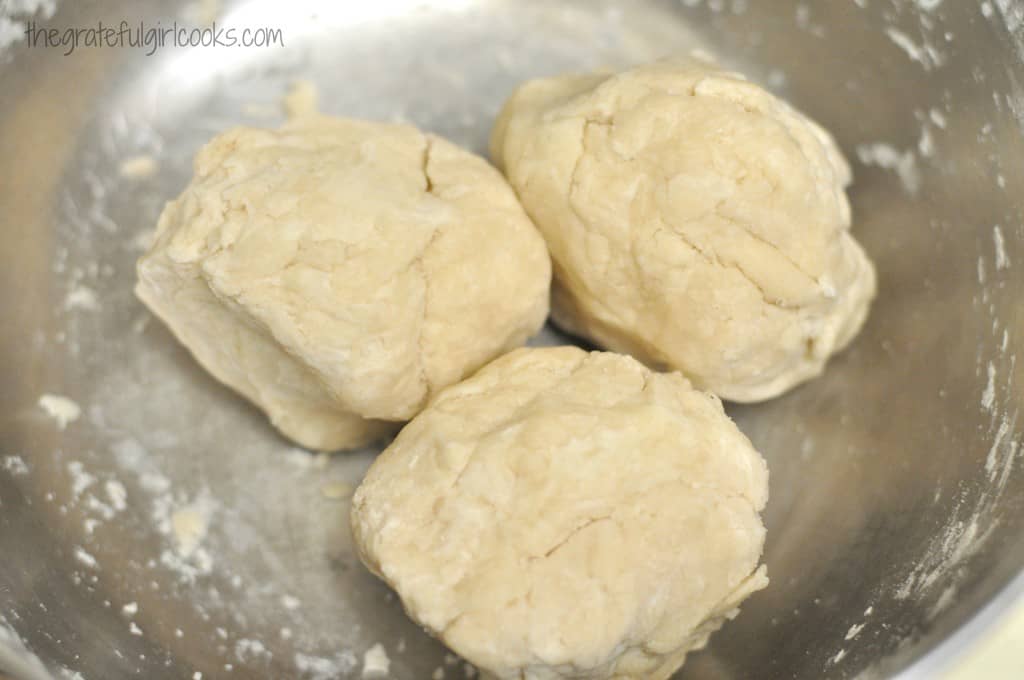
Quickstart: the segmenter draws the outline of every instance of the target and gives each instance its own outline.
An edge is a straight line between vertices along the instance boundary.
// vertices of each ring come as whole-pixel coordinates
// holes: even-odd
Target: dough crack
[[[725,201],[721,201],[716,204],[714,211],[716,216],[738,228],[754,240],[768,247],[772,250],[788,263],[795,269],[814,283],[817,284],[817,278],[813,276],[805,270],[791,257],[775,244],[754,232],[745,224],[723,214],[721,209]]]
[[[431,281],[427,269],[424,265],[424,258],[441,233],[442,227],[436,226],[413,263],[419,270],[423,280],[423,300],[420,323],[417,331],[416,342],[418,350],[418,361],[419,377],[424,389],[424,393],[421,404],[431,397],[431,386],[427,370],[427,352],[423,342],[423,337],[429,314]],[[435,188],[429,172],[429,166],[433,149],[433,141],[429,135],[424,135],[424,146],[421,169],[426,183],[425,192],[431,195],[435,195]]]
[[[576,198],[579,187],[579,172],[583,161],[590,150],[587,142],[588,130],[593,126],[612,127],[613,123],[585,117],[581,131],[580,151],[570,175],[570,186],[568,194],[568,205],[570,210],[588,233],[593,231],[591,223],[580,212],[576,204]],[[731,269],[737,272],[751,285],[756,289],[765,304],[780,309],[793,310],[768,295],[764,288],[737,263],[724,263],[716,257],[708,255],[704,250],[700,248],[683,233],[665,220],[663,215],[658,215],[663,223],[669,227],[668,231],[675,235],[709,265]],[[714,209],[715,214],[771,247],[782,255],[778,248],[754,235],[746,228],[728,217],[722,216],[720,209],[723,202],[719,202]],[[635,239],[631,238],[629,240],[633,263],[639,274],[642,269],[636,261],[635,250]],[[601,302],[600,298],[594,296],[594,300],[621,322],[621,318]],[[808,275],[798,267],[802,274]],[[632,227],[631,221],[627,226]]]
[[[545,559],[549,558],[569,542],[576,536],[585,530],[598,522],[607,521],[612,519],[612,515],[605,515],[588,519],[571,531],[563,538],[559,542],[543,553],[543,555],[538,557],[534,557],[530,560]]]
[[[663,215],[657,216],[671,233],[677,237],[686,246],[692,250],[709,265],[733,270],[740,274],[749,284],[755,288],[766,305],[783,310],[792,311],[792,309],[784,306],[777,301],[771,298],[759,283],[744,270],[739,264],[722,262],[715,256],[708,255],[692,241],[680,230],[665,220]]]
[[[435,188],[429,172],[429,165],[433,148],[433,143],[430,135],[425,135],[424,140],[425,144],[422,156],[422,165],[421,169],[424,177],[426,186],[425,190],[427,194],[435,195]]]

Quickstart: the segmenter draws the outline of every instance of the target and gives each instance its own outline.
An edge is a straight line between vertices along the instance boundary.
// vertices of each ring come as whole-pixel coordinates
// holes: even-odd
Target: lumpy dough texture
[[[860,330],[875,292],[875,272],[863,250],[849,234],[850,207],[844,190],[852,178],[849,167],[829,134],[785,103],[738,75],[695,58],[654,63],[615,75],[564,76],[522,84],[506,104],[491,138],[491,152],[547,241],[555,263],[552,316],[560,326],[611,349],[628,352],[653,366],[679,369],[698,385],[732,401],[766,400],[820,373],[829,356],[844,347]]]
[[[441,392],[376,461],[354,496],[351,519],[356,544],[364,563],[397,591],[410,615],[475,665],[501,680],[666,678],[725,621],[746,596],[767,584],[763,568],[758,568],[765,533],[759,515],[768,495],[766,463],[725,414],[717,397],[694,390],[681,374],[656,374],[628,356],[563,348],[520,349],[491,363],[470,379]]]
[[[238,127],[215,138],[196,155],[192,184],[160,216],[155,245],[139,262],[137,293],[213,375],[263,408],[281,432],[308,448],[330,450],[359,446],[417,413],[437,389],[455,383],[497,355],[519,345],[542,325],[548,310],[550,262],[544,243],[503,178],[485,160],[411,127],[311,115],[292,121],[276,131]]]

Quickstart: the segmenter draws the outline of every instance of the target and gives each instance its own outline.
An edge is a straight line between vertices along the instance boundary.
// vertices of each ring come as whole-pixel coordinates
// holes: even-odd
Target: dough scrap
[[[769,399],[821,373],[828,358],[851,342],[865,320],[876,287],[874,267],[850,233],[850,207],[844,190],[851,180],[850,168],[831,136],[817,124],[761,88],[700,58],[658,62],[614,75],[575,75],[531,81],[519,87],[506,104],[491,137],[491,157],[503,170],[547,242],[556,266],[551,313],[559,326],[610,349],[629,353],[654,367],[681,370],[700,388],[741,403]]]
[[[659,374],[622,355],[563,347],[517,350],[489,364],[472,378],[442,391],[375,462],[354,496],[351,519],[355,544],[364,563],[398,592],[409,615],[478,668],[501,680],[668,678],[735,611],[742,600],[767,584],[764,567],[758,567],[765,535],[760,515],[768,493],[766,464],[712,395],[696,391],[679,373]]]
[[[238,127],[215,138],[196,155],[192,184],[160,216],[155,244],[139,262],[137,295],[162,319],[210,373],[261,407],[282,433],[309,449],[330,450],[360,446],[415,415],[438,389],[462,379],[496,356],[525,342],[543,323],[548,311],[550,262],[544,243],[501,176],[485,160],[411,127],[308,114],[273,130]]]

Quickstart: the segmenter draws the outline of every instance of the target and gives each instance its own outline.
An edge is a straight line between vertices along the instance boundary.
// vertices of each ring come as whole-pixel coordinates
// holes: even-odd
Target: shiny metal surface
[[[481,152],[501,99],[523,78],[569,70],[626,64],[702,46],[779,91],[834,131],[855,164],[855,230],[879,266],[881,293],[863,336],[819,379],[774,402],[730,410],[769,461],[772,476],[766,559],[772,580],[680,675],[692,679],[885,677],[908,667],[990,602],[1024,565],[1024,471],[1017,457],[1021,436],[1024,256],[1024,6],[1021,2],[688,0],[684,2],[485,0],[335,2],[240,0],[219,6],[219,26],[281,28],[285,47],[139,50],[30,48],[7,29],[29,18],[19,13],[1,24],[0,125],[0,669],[22,677],[119,677],[358,677],[364,652],[377,642],[389,653],[392,678],[427,678],[440,665],[448,678],[463,676],[441,648],[406,619],[394,598],[357,563],[348,543],[346,492],[373,458],[370,451],[323,460],[292,450],[255,411],[203,373],[132,295],[133,262],[163,203],[185,186],[193,152],[213,134],[237,123],[275,124],[279,99],[295,77],[314,80],[325,112],[375,118],[405,118]],[[153,0],[96,2],[63,0],[52,18],[37,14],[39,24],[63,28],[114,22],[194,22],[197,8]],[[64,395],[81,406],[81,416],[62,429],[37,403],[42,394]],[[152,154],[159,166],[149,178],[120,174],[124,158]]]

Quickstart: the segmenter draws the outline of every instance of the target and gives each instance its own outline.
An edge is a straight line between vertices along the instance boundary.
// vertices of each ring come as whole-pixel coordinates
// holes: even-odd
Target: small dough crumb
[[[339,500],[350,496],[353,491],[353,486],[347,482],[339,481],[334,481],[324,484],[321,488],[321,493],[324,498],[331,500]]]
[[[48,394],[44,394],[39,399],[38,404],[49,416],[55,420],[59,430],[64,430],[67,425],[77,420],[81,414],[81,409],[77,403],[66,397],[58,395]]]
[[[132,179],[142,179],[150,177],[156,173],[158,166],[156,159],[150,155],[139,155],[124,159],[119,166],[119,173],[121,177]]]
[[[171,520],[172,528],[176,543],[178,554],[184,557],[189,557],[194,553],[205,537],[208,529],[208,515],[200,509],[192,507],[186,507],[173,513]]]
[[[318,113],[318,89],[312,81],[304,79],[300,79],[293,82],[288,92],[282,99],[282,104],[288,118],[294,118]]]
[[[380,643],[376,643],[366,651],[364,656],[362,676],[368,678],[378,678],[387,676],[390,666],[390,660],[385,649]]]

